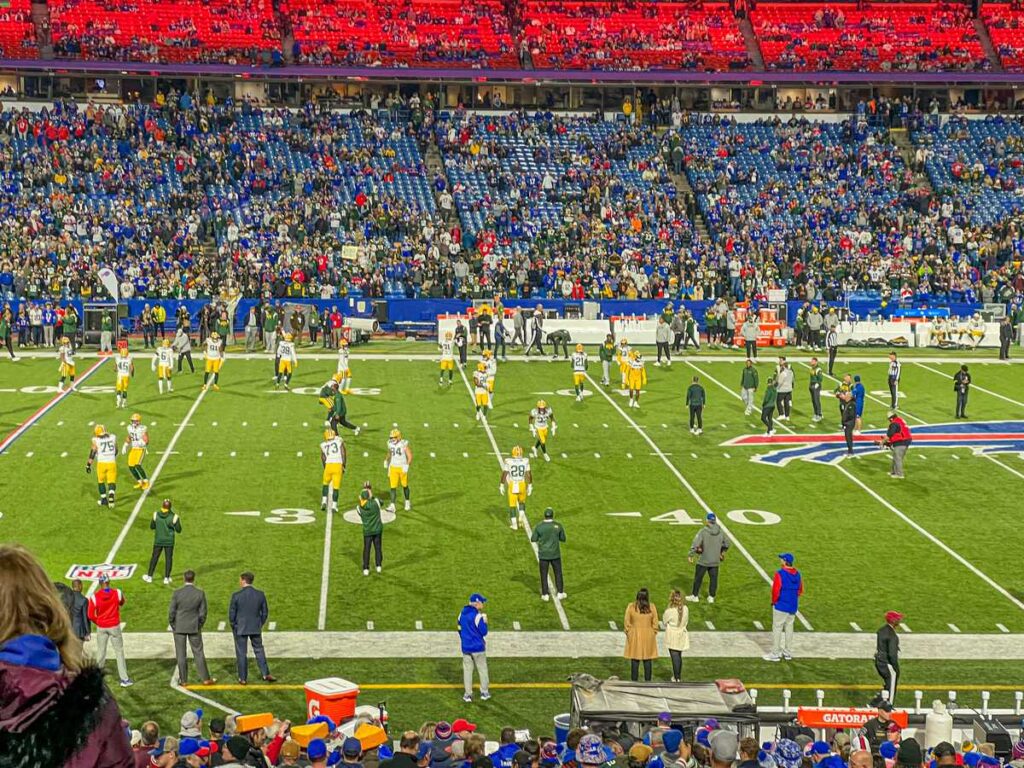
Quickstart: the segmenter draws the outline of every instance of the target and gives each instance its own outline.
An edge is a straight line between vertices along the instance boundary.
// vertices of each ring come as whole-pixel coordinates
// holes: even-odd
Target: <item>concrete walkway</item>
[[[456,633],[424,631],[404,632],[367,631],[361,632],[276,632],[262,634],[268,655],[277,658],[458,658],[460,651]],[[625,646],[622,632],[552,632],[493,632],[488,637],[488,656],[492,658],[565,658],[620,657]],[[919,634],[901,635],[902,658],[908,660],[1024,660],[1024,642],[1019,634]],[[793,653],[798,658],[837,659],[870,659],[876,649],[873,633],[798,633],[794,636]],[[691,647],[686,656],[697,658],[760,658],[771,646],[771,632],[702,632],[690,632]],[[124,637],[126,653],[130,659],[174,659],[174,652],[171,633],[125,632]],[[233,638],[229,632],[206,632],[204,636],[206,655],[213,658],[234,658]]]

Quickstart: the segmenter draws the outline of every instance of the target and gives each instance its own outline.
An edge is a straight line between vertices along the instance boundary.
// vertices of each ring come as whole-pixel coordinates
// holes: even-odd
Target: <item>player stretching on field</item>
[[[70,386],[73,390],[76,375],[75,352],[74,347],[68,336],[63,336],[60,341],[61,345],[58,350],[59,368],[59,376],[58,391],[63,393],[66,380]]]
[[[116,465],[117,446],[115,436],[108,433],[103,425],[96,425],[86,468],[86,473],[91,473],[93,464],[95,461],[99,496],[98,505],[105,505],[113,509],[115,503],[117,474]]]
[[[509,510],[510,527],[514,530],[518,530],[518,522],[519,518],[525,519],[526,498],[532,494],[532,473],[528,459],[523,457],[523,448],[517,445],[512,448],[511,455],[505,462],[499,485],[499,492],[505,495],[507,487],[507,495]]]
[[[485,418],[485,411],[489,406],[490,399],[487,387],[487,382],[486,363],[480,361],[477,366],[477,370],[473,373],[474,393],[474,398],[476,410],[475,419],[480,420]]]
[[[212,332],[210,336],[206,341],[205,360],[205,368],[204,383],[202,387],[204,391],[212,384],[212,389],[219,392],[219,373],[222,366],[224,354],[221,344],[220,338],[218,332]]]
[[[397,489],[400,484],[404,495],[404,509],[407,511],[411,509],[410,491],[408,484],[408,474],[412,460],[412,453],[407,440],[403,439],[401,433],[398,429],[393,429],[389,436],[387,456],[385,462],[385,467],[388,473],[390,492],[390,502],[389,509],[394,512],[397,498]]]
[[[539,400],[536,407],[531,412],[529,418],[530,430],[536,441],[531,451],[531,456],[536,457],[538,447],[542,451],[545,461],[550,462],[550,457],[547,450],[547,443],[549,424],[551,436],[555,435],[557,426],[551,409],[544,400]]]
[[[338,349],[337,372],[341,377],[339,383],[341,392],[346,395],[350,393],[351,381],[351,373],[349,359],[349,343],[346,338],[341,338]]]
[[[359,434],[360,428],[347,420],[347,407],[343,394],[338,390],[337,373],[331,389],[333,393],[328,417],[329,425],[337,433],[339,426],[344,427],[353,431],[355,435]],[[323,402],[323,389],[321,392],[321,402]]]
[[[453,333],[449,331],[445,333],[444,339],[439,343],[439,347],[441,355],[440,364],[440,372],[438,386],[444,386],[444,377],[446,370],[448,377],[448,386],[452,384],[454,368],[455,350],[455,344],[453,338]]]
[[[167,393],[173,392],[172,378],[172,369],[174,353],[170,339],[164,339],[160,347],[156,349],[151,365],[151,369],[157,372],[158,389],[162,395],[164,391],[164,385],[166,381]]]
[[[279,388],[283,381],[286,390],[290,391],[290,384],[293,370],[297,365],[297,359],[292,334],[288,333],[283,335],[283,340],[278,344],[277,355],[277,369],[275,379],[275,389]]]
[[[136,481],[134,488],[144,490],[150,487],[146,471],[142,465],[148,446],[149,441],[148,428],[143,424],[139,413],[134,413],[131,417],[127,430],[126,438],[122,447],[122,454],[128,452],[128,469]]]
[[[116,369],[116,383],[115,387],[117,408],[125,408],[127,405],[129,383],[135,372],[133,360],[129,352],[128,348],[125,346],[120,348],[119,355],[116,359],[115,363]]]
[[[584,383],[588,361],[588,357],[582,344],[577,344],[572,359],[573,381],[576,394],[576,401],[580,403],[583,399]]]
[[[323,465],[321,510],[327,510],[333,513],[337,510],[338,505],[340,486],[347,463],[347,453],[343,440],[331,429],[326,429],[323,434],[324,439],[321,445],[321,457]]]

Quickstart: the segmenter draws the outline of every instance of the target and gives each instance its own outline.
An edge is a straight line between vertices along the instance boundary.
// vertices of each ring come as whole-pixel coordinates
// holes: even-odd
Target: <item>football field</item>
[[[353,392],[347,399],[350,420],[362,426],[361,434],[342,433],[350,454],[337,515],[320,512],[320,444],[325,416],[315,394],[336,368],[332,356],[300,358],[291,393],[273,388],[271,358],[228,354],[218,392],[201,392],[201,373],[177,375],[174,394],[159,395],[148,357],[138,350],[128,409],[115,410],[113,363],[82,355],[78,372],[90,371],[75,393],[56,398],[55,360],[30,356],[0,367],[0,434],[7,435],[0,458],[0,538],[34,549],[56,580],[75,564],[137,564],[134,577],[119,583],[130,599],[123,615],[128,633],[165,631],[167,604],[184,568],[193,568],[210,601],[209,631],[222,631],[239,572],[250,569],[269,599],[271,632],[450,630],[467,594],[487,594],[492,629],[508,631],[615,630],[638,587],[647,586],[660,609],[674,586],[688,591],[694,570],[686,561],[687,547],[706,513],[715,511],[734,544],[721,568],[718,602],[690,606],[690,630],[758,631],[770,623],[769,582],[780,551],[793,552],[806,581],[799,630],[831,633],[874,632],[885,610],[900,609],[914,633],[1024,633],[1024,576],[1019,567],[1019,495],[1024,488],[1024,394],[1020,367],[968,358],[974,378],[967,423],[953,421],[952,357],[906,357],[900,406],[917,439],[908,455],[906,480],[889,479],[889,455],[874,448],[865,435],[886,428],[886,352],[850,351],[835,371],[861,374],[870,393],[857,458],[837,460],[830,451],[839,432],[837,404],[826,396],[824,422],[812,424],[805,366],[797,361],[794,416],[768,445],[756,413],[746,417],[739,397],[740,357],[682,357],[669,369],[648,365],[649,380],[639,409],[628,409],[613,372],[613,388],[602,388],[594,349],[585,399],[576,403],[568,362],[517,361],[499,364],[494,408],[484,424],[475,420],[469,381],[457,370],[452,386],[439,386],[433,346],[411,342],[353,354]],[[559,430],[549,443],[553,461],[532,460],[534,483],[526,514],[534,525],[550,505],[568,533],[563,551],[568,599],[546,603],[539,600],[537,559],[527,530],[509,530],[506,503],[498,488],[502,461],[518,443],[529,451],[528,413],[541,397],[552,405]],[[384,574],[361,575],[361,529],[352,511],[364,480],[386,497],[385,448],[389,431],[397,426],[412,446],[412,511],[399,510],[384,530]],[[97,507],[95,479],[84,471],[93,426],[100,422],[122,442],[131,412],[140,411],[152,437],[146,465],[154,484],[148,492],[136,491],[121,456],[116,508]],[[174,585],[141,582],[153,542],[148,522],[164,497],[171,497],[184,526],[175,550]],[[682,395],[695,374],[707,389],[704,435],[690,434]],[[759,362],[762,385],[774,366],[774,356]]]

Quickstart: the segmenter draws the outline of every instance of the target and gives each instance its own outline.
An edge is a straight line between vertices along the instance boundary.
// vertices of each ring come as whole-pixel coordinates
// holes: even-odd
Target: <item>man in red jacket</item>
[[[113,645],[121,687],[128,687],[134,684],[129,676],[126,664],[121,627],[120,607],[126,602],[121,590],[110,588],[109,577],[104,574],[99,577],[99,588],[88,600],[88,617],[97,627],[96,637],[97,645],[97,663],[102,668],[105,663],[108,641]]]

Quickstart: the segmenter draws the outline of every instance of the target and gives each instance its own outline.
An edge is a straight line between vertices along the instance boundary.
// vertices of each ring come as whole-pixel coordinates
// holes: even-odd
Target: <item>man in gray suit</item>
[[[262,629],[268,618],[269,610],[265,594],[253,587],[254,575],[250,572],[245,572],[240,575],[240,589],[233,594],[230,601],[229,618],[234,638],[239,683],[243,685],[247,684],[248,668],[248,645],[250,642],[263,680],[267,682],[275,682],[276,678],[270,674],[262,641]]]
[[[193,570],[186,570],[183,575],[185,584],[173,593],[168,612],[168,620],[173,636],[180,684],[185,684],[187,677],[187,663],[186,640],[191,647],[198,673],[204,685],[210,685],[216,682],[209,674],[204,651],[202,629],[207,617],[207,603],[205,593],[194,585],[195,574]]]

